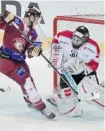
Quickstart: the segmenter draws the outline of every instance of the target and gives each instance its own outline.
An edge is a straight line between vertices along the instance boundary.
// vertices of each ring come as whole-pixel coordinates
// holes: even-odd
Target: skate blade
[[[42,110],[41,113],[43,115],[47,118],[51,120],[55,118],[57,116],[53,113],[52,113],[49,115],[45,114]]]
[[[48,101],[46,102],[48,102],[52,105],[56,107],[57,107],[56,103],[52,101],[54,100],[50,98],[45,99]]]

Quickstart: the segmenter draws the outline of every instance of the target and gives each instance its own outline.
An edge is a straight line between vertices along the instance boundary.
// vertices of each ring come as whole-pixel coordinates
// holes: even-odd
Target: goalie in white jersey
[[[50,60],[52,64],[56,67],[61,74],[64,79],[66,80],[65,76],[64,75],[61,70],[62,70],[62,67],[67,69],[71,74],[73,78],[78,86],[78,92],[81,97],[89,97],[89,94],[95,94],[93,93],[99,92],[101,95],[101,97],[97,99],[89,101],[90,103],[96,105],[101,108],[105,107],[104,106],[104,102],[100,85],[99,84],[96,74],[96,71],[99,65],[100,55],[100,50],[98,45],[97,42],[96,42],[90,38],[89,39],[90,35],[88,29],[84,26],[79,26],[74,32],[67,30],[60,32],[54,37],[52,43]],[[82,112],[80,108],[79,109],[79,104],[77,96],[67,84],[60,78],[59,86],[57,88],[54,92],[53,95],[54,93],[53,100],[52,98],[46,99],[56,105],[59,111],[64,114],[68,114],[68,113],[72,116],[81,116],[82,114]]]

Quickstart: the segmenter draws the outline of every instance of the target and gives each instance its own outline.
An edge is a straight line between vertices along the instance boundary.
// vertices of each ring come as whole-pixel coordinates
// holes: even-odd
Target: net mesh
[[[103,42],[104,40],[104,34],[103,36],[104,32],[104,24],[101,23],[103,23],[102,20],[98,19],[96,21],[95,17],[93,21],[93,19],[81,18],[80,17],[80,16],[73,17],[72,15],[72,17],[62,17],[62,19],[59,18],[57,21],[56,29],[56,33],[57,33],[64,30],[69,30],[74,31],[77,27],[82,25],[87,27],[91,35],[91,38],[95,39],[97,42]],[[70,18],[70,20],[68,19]],[[87,19],[87,23],[86,21]],[[75,19],[76,18],[78,19]]]

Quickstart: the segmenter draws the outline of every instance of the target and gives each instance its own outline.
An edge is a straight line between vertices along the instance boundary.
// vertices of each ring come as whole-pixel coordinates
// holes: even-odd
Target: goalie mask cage
[[[96,15],[95,17],[91,17],[91,18],[88,16],[84,17],[86,16],[80,17],[82,16],[77,17],[79,16],[56,16],[53,21],[53,36],[55,36],[58,32],[66,30],[69,30],[74,31],[77,27],[82,25],[86,26],[89,30],[90,34],[90,37],[100,44],[101,45],[103,46],[104,42],[104,16],[102,15]],[[53,72],[53,89],[55,89],[59,86],[58,85],[59,78],[56,72],[54,70]],[[102,52],[105,50],[101,51]],[[103,75],[102,77],[104,77]]]

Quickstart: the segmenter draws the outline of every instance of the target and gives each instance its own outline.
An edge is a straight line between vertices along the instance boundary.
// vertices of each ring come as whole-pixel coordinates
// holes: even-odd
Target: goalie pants
[[[45,108],[45,105],[40,96],[38,93],[33,80],[32,76],[31,76],[29,68],[26,62],[19,62],[8,59],[2,58],[0,56],[0,72],[4,74],[16,82],[21,86],[22,92],[24,96],[24,100],[28,103],[30,103],[34,105],[36,106],[34,107],[38,110],[41,110]]]

